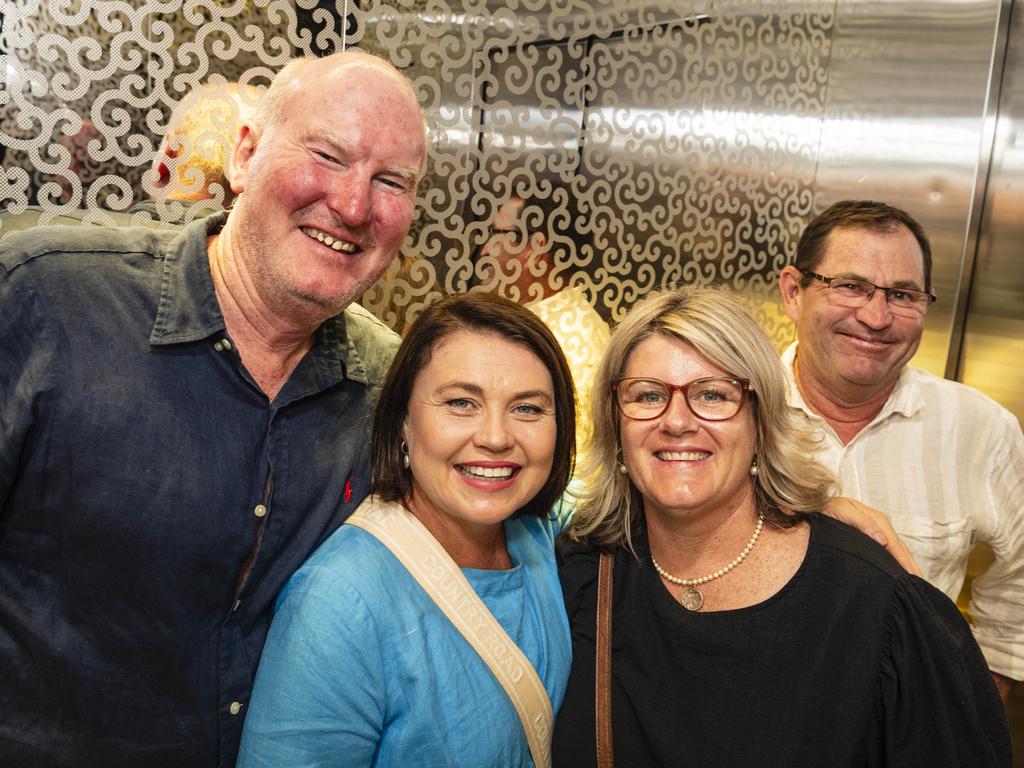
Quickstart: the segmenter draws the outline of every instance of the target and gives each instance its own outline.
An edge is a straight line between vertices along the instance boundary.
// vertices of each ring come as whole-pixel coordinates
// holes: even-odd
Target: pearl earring
[[[623,453],[621,447],[616,454],[616,462],[618,471],[623,474],[627,474],[627,468],[624,463],[624,458]]]
[[[400,449],[402,456],[402,464],[404,469],[409,469],[410,465],[410,458],[408,452],[408,448],[407,443],[403,440],[400,445]]]

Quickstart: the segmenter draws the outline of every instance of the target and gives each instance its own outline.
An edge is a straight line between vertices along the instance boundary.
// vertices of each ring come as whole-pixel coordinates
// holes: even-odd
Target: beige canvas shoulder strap
[[[550,699],[532,664],[508,635],[467,581],[464,575],[444,549],[415,516],[399,504],[370,497],[345,521],[370,533],[389,549],[441,609],[486,663],[504,689],[521,719],[535,765],[539,768],[549,768],[553,715]]]

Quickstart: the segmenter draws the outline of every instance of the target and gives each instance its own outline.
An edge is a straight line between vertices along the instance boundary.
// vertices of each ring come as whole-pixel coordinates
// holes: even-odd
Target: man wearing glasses
[[[971,616],[974,631],[1005,702],[1012,682],[1024,678],[1024,441],[1018,421],[1011,413],[976,390],[907,365],[920,343],[926,311],[937,298],[931,291],[931,255],[929,241],[919,224],[903,210],[872,201],[837,202],[810,223],[799,241],[795,263],[781,271],[780,287],[786,312],[796,325],[798,339],[782,356],[790,376],[790,406],[801,411],[821,435],[820,459],[837,474],[842,493],[888,513],[894,527],[910,548],[927,579],[955,600],[963,585],[969,552],[977,539],[991,544],[995,561],[972,585]]]

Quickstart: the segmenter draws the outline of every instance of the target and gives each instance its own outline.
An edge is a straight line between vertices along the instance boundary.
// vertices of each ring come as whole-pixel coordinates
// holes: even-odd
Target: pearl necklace
[[[704,603],[704,595],[697,587],[725,575],[743,562],[753,548],[762,530],[764,521],[763,515],[759,514],[757,525],[750,539],[744,548],[732,562],[708,575],[699,578],[689,579],[679,578],[662,569],[652,554],[651,559],[655,569],[660,576],[671,583],[684,587],[676,599],[689,611],[698,611]]]

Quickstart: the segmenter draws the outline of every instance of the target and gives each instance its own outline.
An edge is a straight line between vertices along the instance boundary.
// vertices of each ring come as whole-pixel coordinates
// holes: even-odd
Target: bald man
[[[423,116],[409,82],[385,61],[350,52],[292,62],[279,73],[253,115],[243,120],[230,159],[234,208],[176,231],[44,227],[11,236],[0,247],[0,529],[0,761],[5,766],[232,766],[275,596],[290,574],[366,495],[367,417],[397,343],[396,336],[351,301],[373,283],[396,255],[410,225],[425,154]]]

